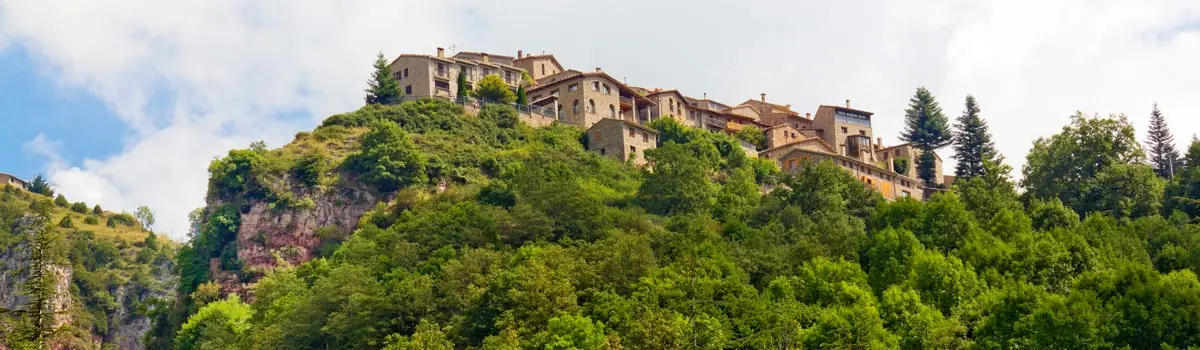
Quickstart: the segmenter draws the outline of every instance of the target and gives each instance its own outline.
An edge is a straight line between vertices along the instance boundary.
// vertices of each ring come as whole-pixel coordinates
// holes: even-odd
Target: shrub
[[[318,152],[311,152],[300,157],[291,168],[292,175],[298,182],[307,186],[314,186],[320,183],[320,178],[325,169],[325,159],[323,155]]]
[[[380,193],[390,193],[406,185],[426,182],[425,162],[408,135],[395,124],[385,122],[375,123],[372,130],[365,135],[362,144],[362,151],[351,156],[346,162],[350,170],[361,174],[360,181],[375,187]]]
[[[71,210],[77,213],[84,214],[88,213],[88,208],[85,202],[77,202],[71,205]]]
[[[489,74],[480,80],[473,91],[471,91],[471,96],[480,99],[490,102],[508,104],[512,104],[516,99],[515,93],[508,86],[500,76],[495,74]]]
[[[131,214],[125,213],[120,213],[122,214],[113,215],[109,217],[106,223],[107,227],[116,227],[117,224],[128,226],[135,226],[136,220]]]
[[[210,195],[215,194],[219,196],[234,196],[240,194],[245,194],[247,198],[263,198],[266,192],[257,182],[254,177],[254,169],[264,158],[262,154],[253,150],[231,150],[225,158],[214,160],[209,167],[209,175]]]
[[[519,121],[518,111],[513,106],[494,104],[489,104],[484,106],[478,114],[478,117],[486,121],[491,122],[502,128],[512,128],[516,126]]]
[[[70,215],[66,215],[59,223],[58,226],[62,228],[73,228],[74,226],[72,221]]]
[[[98,225],[99,223],[99,219],[95,216],[86,216],[84,220],[85,224],[92,225]]]
[[[59,207],[66,208],[70,205],[70,204],[66,198],[62,194],[58,194],[54,200],[54,204]]]
[[[103,214],[103,210],[98,204],[94,206],[92,211],[93,215],[100,216],[104,215]]]

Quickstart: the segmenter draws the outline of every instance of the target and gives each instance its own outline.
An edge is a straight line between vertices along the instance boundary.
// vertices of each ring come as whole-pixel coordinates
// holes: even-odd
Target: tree
[[[915,144],[923,152],[917,163],[919,176],[929,185],[934,183],[938,174],[935,174],[935,158],[933,154],[936,150],[950,144],[954,140],[949,128],[949,121],[931,93],[923,87],[919,87],[910,102],[909,108],[905,110],[905,127],[901,135],[901,140]]]
[[[955,157],[957,161],[956,170],[956,181],[963,180],[982,175],[985,171],[984,162],[992,160],[996,152],[987,124],[980,116],[980,109],[974,97],[969,95],[966,98],[964,113],[958,119],[955,127],[954,140]]]
[[[39,344],[50,337],[55,330],[55,315],[58,311],[55,304],[58,282],[55,266],[55,248],[60,238],[48,226],[47,218],[49,214],[48,208],[42,207],[33,214],[26,214],[15,222],[15,229],[24,231],[23,234],[30,237],[29,252],[29,259],[23,270],[26,277],[19,293],[29,298],[22,313],[26,329],[20,330],[19,336],[30,343]]]
[[[551,318],[548,323],[548,338],[544,348],[548,350],[568,350],[573,349],[584,350],[601,349],[605,342],[604,327],[602,323],[594,322],[586,316],[565,315]]]
[[[39,174],[30,182],[29,189],[31,192],[40,194],[49,197],[54,197],[55,193],[51,185],[43,176]]]
[[[498,74],[489,74],[480,80],[471,92],[471,96],[485,101],[489,103],[494,103],[511,104],[515,102],[516,96],[513,91],[509,88],[507,83]]]
[[[365,99],[367,104],[390,104],[398,102],[401,95],[399,83],[392,74],[385,58],[382,52],[379,52],[373,66],[374,70],[368,83],[367,95]]]
[[[1174,178],[1175,173],[1181,171],[1183,163],[1179,153],[1175,146],[1173,136],[1168,127],[1164,117],[1155,102],[1150,117],[1150,122],[1147,140],[1147,147],[1149,151],[1149,158],[1155,172],[1159,177],[1166,178]]]
[[[466,72],[464,70],[460,70],[458,75],[456,78],[456,83],[457,87],[456,92],[456,98],[463,98],[469,96],[471,91],[470,86],[467,80]]]
[[[253,313],[249,305],[242,302],[236,294],[224,300],[210,303],[201,308],[184,323],[175,337],[175,348],[184,350],[201,349],[234,349],[247,333],[250,327],[250,319]]]
[[[382,349],[387,350],[450,350],[454,349],[454,344],[446,338],[446,335],[439,329],[437,324],[422,320],[412,336],[405,336],[396,334],[388,336],[387,341],[387,345]]]
[[[1135,137],[1134,129],[1124,115],[1112,115],[1108,117],[1087,117],[1077,112],[1061,132],[1050,137],[1036,140],[1023,169],[1022,185],[1026,190],[1025,195],[1033,199],[1049,199],[1056,198],[1080,214],[1084,214],[1099,210],[1098,204],[1123,202],[1128,192],[1106,193],[1099,187],[1098,176],[1106,170],[1116,164],[1135,164],[1144,157],[1144,152]]]
[[[361,174],[361,180],[365,183],[373,185],[378,190],[383,193],[389,193],[409,184],[426,182],[425,167],[425,162],[421,154],[407,134],[397,124],[390,122],[379,122],[374,124],[372,129],[362,139],[362,151],[349,157],[346,162],[349,168]]]
[[[648,211],[661,214],[674,214],[703,212],[710,209],[719,188],[709,178],[708,174],[712,170],[712,166],[688,150],[688,146],[703,143],[697,140],[685,145],[670,143],[665,146],[645,151],[645,156],[654,169],[638,189],[637,198]]]
[[[137,207],[134,215],[138,221],[142,224],[143,228],[148,231],[153,231],[153,226],[155,223],[155,218],[154,214],[151,209],[144,205]]]
[[[94,205],[92,212],[93,215],[99,216],[103,215],[103,211],[100,205],[99,204],[95,204],[97,205]]]
[[[524,106],[529,104],[529,103],[526,91],[524,85],[520,85],[516,93],[516,98],[515,103]]]
[[[70,203],[65,197],[65,196],[60,193],[56,196],[54,200],[54,204],[59,207],[66,208],[70,207]]]

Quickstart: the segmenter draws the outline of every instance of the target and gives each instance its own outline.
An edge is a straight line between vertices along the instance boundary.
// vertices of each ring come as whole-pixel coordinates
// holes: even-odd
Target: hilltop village
[[[687,95],[676,89],[649,88],[627,85],[597,67],[592,71],[566,69],[552,54],[528,55],[519,50],[515,57],[481,52],[459,52],[447,57],[444,48],[437,48],[435,55],[403,54],[391,62],[389,68],[406,98],[434,97],[474,103],[468,96],[456,96],[461,81],[470,86],[489,75],[497,75],[514,91],[524,84],[528,95],[528,106],[518,106],[523,120],[538,126],[558,121],[587,129],[589,151],[644,164],[643,152],[656,146],[658,133],[644,125],[661,118],[672,118],[684,125],[713,132],[735,135],[746,130],[758,130],[764,134],[765,144],[756,145],[742,138],[742,147],[748,155],[774,160],[785,172],[798,169],[802,161],[831,160],[889,199],[908,197],[924,199],[927,189],[917,175],[915,163],[921,151],[909,144],[884,146],[872,127],[872,112],[853,108],[847,99],[844,105],[820,105],[814,113],[795,111],[792,106],[768,101],[765,93],[735,105]],[[947,186],[954,176],[942,176],[942,158],[936,157],[936,186]]]

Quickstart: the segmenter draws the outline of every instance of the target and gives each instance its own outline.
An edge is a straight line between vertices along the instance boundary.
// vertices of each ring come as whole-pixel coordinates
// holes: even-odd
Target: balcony
[[[620,96],[619,98],[622,109],[628,108],[632,108],[634,103],[634,101],[632,97]]]
[[[727,130],[738,131],[739,131],[745,128],[745,125],[735,122],[731,121],[726,123],[725,127]]]

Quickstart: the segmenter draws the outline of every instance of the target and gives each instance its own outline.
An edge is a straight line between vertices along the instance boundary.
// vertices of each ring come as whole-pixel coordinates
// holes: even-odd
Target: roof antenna
[[[458,51],[458,47],[456,44],[452,44],[449,48],[451,52],[452,55],[457,53]]]

